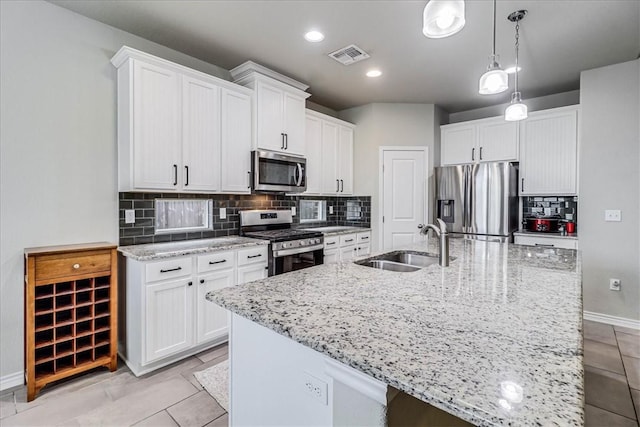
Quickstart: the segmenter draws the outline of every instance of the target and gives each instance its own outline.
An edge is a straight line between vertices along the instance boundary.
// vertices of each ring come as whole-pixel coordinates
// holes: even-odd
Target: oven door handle
[[[300,163],[296,163],[296,164],[297,175],[296,186],[301,186],[303,178],[303,174],[302,167]]]
[[[279,250],[272,253],[273,257],[276,258],[308,252],[312,252],[316,250],[320,250],[324,249],[324,244],[317,244],[319,245],[308,246],[289,249]]]

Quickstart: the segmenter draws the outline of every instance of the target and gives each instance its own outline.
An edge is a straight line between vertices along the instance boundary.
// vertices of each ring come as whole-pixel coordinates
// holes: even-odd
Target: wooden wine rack
[[[113,372],[117,366],[117,259],[116,246],[108,243],[43,247],[25,249],[25,358],[27,393],[27,400],[31,401],[46,384],[101,366],[106,366]]]

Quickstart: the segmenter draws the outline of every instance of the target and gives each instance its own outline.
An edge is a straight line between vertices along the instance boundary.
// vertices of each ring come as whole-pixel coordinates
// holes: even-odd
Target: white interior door
[[[425,222],[427,193],[426,178],[427,151],[419,148],[415,150],[382,150],[383,163],[382,194],[381,200],[383,207],[382,235],[383,239],[382,246],[384,250],[392,250],[418,241],[422,239],[419,233],[418,225]]]

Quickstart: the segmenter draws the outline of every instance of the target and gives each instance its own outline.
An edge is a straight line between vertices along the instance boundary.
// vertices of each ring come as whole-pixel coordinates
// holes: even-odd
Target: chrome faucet
[[[420,223],[418,226],[422,235],[427,235],[429,230],[433,230],[436,235],[439,239],[439,265],[443,267],[449,267],[449,234],[447,231],[445,222],[439,218],[436,219],[438,225],[430,224],[425,225]]]

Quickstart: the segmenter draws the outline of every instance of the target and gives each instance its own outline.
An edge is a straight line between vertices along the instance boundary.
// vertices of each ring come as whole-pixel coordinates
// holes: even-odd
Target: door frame
[[[379,146],[379,182],[378,197],[379,201],[378,206],[378,250],[384,250],[384,225],[383,221],[384,211],[384,176],[383,172],[384,158],[385,151],[422,151],[424,154],[424,169],[425,173],[422,180],[423,186],[423,193],[425,196],[423,201],[424,205],[424,215],[423,222],[428,224],[429,212],[429,196],[428,192],[429,188],[429,148],[426,146]]]

